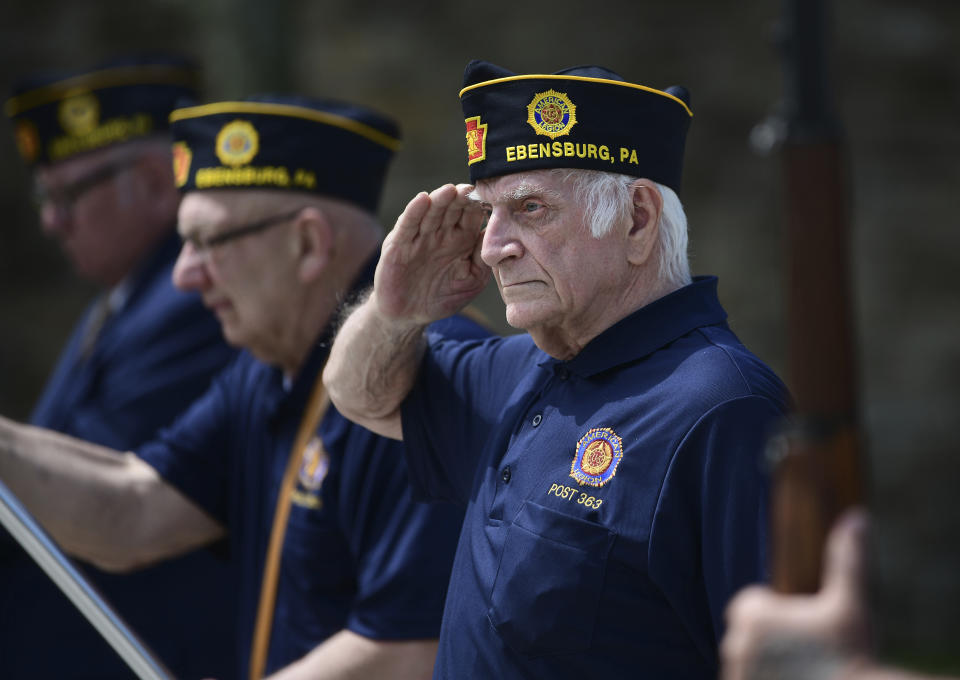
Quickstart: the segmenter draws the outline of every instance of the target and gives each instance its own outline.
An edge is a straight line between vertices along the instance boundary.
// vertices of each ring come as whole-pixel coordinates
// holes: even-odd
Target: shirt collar
[[[539,365],[549,370],[566,371],[580,376],[587,377],[650,354],[680,337],[700,327],[719,324],[725,322],[726,314],[717,297],[717,276],[694,277],[692,283],[650,303],[616,323],[589,342],[575,357],[567,361],[550,358]]]

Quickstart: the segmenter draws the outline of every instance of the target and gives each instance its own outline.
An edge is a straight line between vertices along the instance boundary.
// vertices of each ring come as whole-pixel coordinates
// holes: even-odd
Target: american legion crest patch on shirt
[[[318,510],[323,506],[320,489],[329,469],[329,459],[322,442],[318,436],[314,436],[305,447],[303,453],[298,473],[296,488],[292,491],[291,500],[294,504],[314,510]]]
[[[611,428],[592,428],[578,442],[575,456],[571,468],[570,476],[576,480],[579,484],[600,487],[604,485],[614,477],[623,455],[622,440]]]

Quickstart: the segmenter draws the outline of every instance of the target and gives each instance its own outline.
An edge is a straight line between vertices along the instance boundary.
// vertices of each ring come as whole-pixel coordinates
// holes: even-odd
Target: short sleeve
[[[517,384],[517,377],[525,364],[530,364],[529,347],[522,342],[528,336],[512,336],[508,338],[492,338],[482,341],[461,342],[436,339],[430,342],[414,387],[403,403],[401,413],[403,434],[415,496],[465,504],[472,488],[474,478],[490,433],[498,427],[504,407]]]
[[[358,634],[375,639],[422,639],[438,637],[447,586],[463,513],[452,505],[413,502],[405,469],[401,442],[380,437],[356,427],[348,445],[351,455],[345,456],[339,502],[341,522],[356,563],[356,595],[348,617],[347,628]]]
[[[139,457],[156,469],[161,476],[218,520],[227,523],[230,468],[228,434],[230,430],[228,398],[232,391],[228,372],[215,379],[208,391],[195,402],[171,426],[160,431],[155,439],[141,446],[136,452]]]
[[[764,397],[748,396],[723,402],[701,417],[684,438],[676,451],[665,478],[655,514],[649,547],[650,575],[663,591],[707,658],[716,659],[716,647],[723,634],[724,608],[734,593],[745,585],[764,580],[767,574],[767,524],[770,480],[764,456],[766,444],[784,417],[779,405]]]

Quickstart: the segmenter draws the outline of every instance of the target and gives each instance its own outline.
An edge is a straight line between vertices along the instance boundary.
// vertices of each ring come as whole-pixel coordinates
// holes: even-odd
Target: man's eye
[[[524,203],[523,207],[524,211],[529,212],[533,212],[540,208],[540,203],[530,201],[531,202]]]

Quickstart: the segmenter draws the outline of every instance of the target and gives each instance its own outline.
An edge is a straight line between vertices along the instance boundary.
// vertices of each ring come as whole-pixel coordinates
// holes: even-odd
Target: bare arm
[[[353,679],[374,680],[429,680],[432,675],[437,648],[437,640],[393,641],[378,641],[361,636],[347,630],[342,630],[329,638],[303,658],[270,676],[269,680],[349,680]]]
[[[382,435],[401,440],[400,405],[413,386],[425,347],[422,330],[431,322],[454,314],[481,292],[489,277],[489,269],[479,260],[479,247],[484,213],[466,197],[473,187],[446,185],[429,194],[421,193],[411,200],[385,241],[375,277],[374,290],[366,301],[348,317],[337,335],[324,372],[324,381],[332,402],[346,417]]]
[[[0,416],[0,477],[66,551],[108,570],[119,571],[131,570],[210,542],[222,536],[224,529],[203,511],[162,479],[152,467],[131,453],[124,453],[44,429],[18,424]]]

